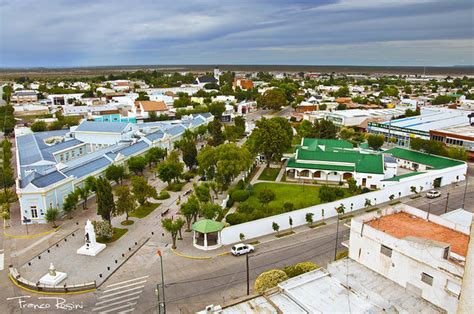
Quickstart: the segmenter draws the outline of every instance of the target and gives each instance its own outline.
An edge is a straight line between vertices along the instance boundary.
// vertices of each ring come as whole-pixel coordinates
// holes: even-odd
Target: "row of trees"
[[[438,155],[460,160],[467,161],[468,155],[464,148],[460,147],[446,147],[444,143],[432,140],[426,140],[419,138],[412,138],[410,141],[410,148],[414,150],[421,151],[430,154]]]

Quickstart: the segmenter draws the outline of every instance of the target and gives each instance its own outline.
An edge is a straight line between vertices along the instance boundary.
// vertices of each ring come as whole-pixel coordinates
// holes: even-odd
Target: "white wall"
[[[347,198],[333,202],[313,206],[306,208],[245,223],[224,228],[221,233],[222,241],[223,245],[240,242],[239,234],[243,233],[247,239],[254,238],[274,233],[272,226],[273,221],[280,225],[280,230],[289,229],[289,216],[293,221],[293,227],[300,226],[306,224],[305,215],[310,212],[314,214],[313,220],[317,221],[322,219],[321,212],[323,208],[325,213],[325,218],[333,217],[337,215],[335,208],[340,206],[340,204],[344,204],[347,213],[359,209],[364,208],[366,198],[371,200],[372,205],[374,205],[389,201],[389,197],[393,194],[396,198],[414,194],[410,190],[410,186],[416,186],[418,191],[420,186],[423,186],[423,192],[433,188],[433,181],[438,177],[443,177],[441,185],[446,185],[464,180],[467,168],[466,164],[458,166],[439,170],[432,170],[426,173],[404,179],[399,182],[393,182],[387,181],[385,185],[387,188]],[[459,180],[456,180],[456,176],[459,176]]]

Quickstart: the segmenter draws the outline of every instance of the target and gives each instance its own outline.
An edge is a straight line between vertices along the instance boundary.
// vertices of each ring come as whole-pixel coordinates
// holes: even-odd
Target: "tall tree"
[[[111,223],[111,214],[115,211],[115,207],[114,198],[112,191],[112,187],[109,181],[103,177],[99,177],[96,181],[96,190],[97,210],[97,214],[101,216],[104,221]]]
[[[186,202],[181,204],[180,209],[180,213],[185,217],[187,224],[187,231],[191,231],[191,223],[194,219],[194,223],[196,221],[200,211],[200,205],[198,200],[196,196],[192,195]]]
[[[208,130],[211,137],[210,138],[208,144],[212,146],[217,146],[223,143],[224,143],[224,135],[222,129],[222,124],[217,117],[212,122],[208,124]]]
[[[197,159],[196,161],[197,154],[197,150],[195,140],[191,137],[186,137],[188,138],[184,138],[177,143],[177,146],[181,152],[182,156],[182,158],[186,166],[190,169],[197,165]]]
[[[215,219],[220,215],[222,211],[222,207],[220,205],[211,203],[206,203],[202,206],[201,213],[202,211],[202,216],[207,219]]]
[[[66,197],[63,203],[63,211],[69,216],[76,207],[79,199],[78,195],[75,191],[71,191]]]
[[[147,198],[152,197],[157,197],[157,193],[155,188],[153,186],[149,185],[145,177],[139,176],[134,176],[131,180],[132,188],[132,192],[134,196],[134,197],[140,205],[144,205],[147,201]]]
[[[337,128],[331,121],[327,120],[319,120],[315,121],[314,126],[316,132],[315,136],[316,138],[327,139],[335,139],[337,136]]]
[[[128,221],[129,217],[129,213],[134,211],[135,207],[135,200],[128,186],[121,186],[117,187],[116,192],[117,200],[115,204],[115,210],[114,215],[116,216],[125,214],[126,216],[126,221]]]
[[[248,143],[251,149],[254,153],[261,154],[265,157],[268,168],[272,161],[279,161],[283,154],[291,145],[293,133],[292,129],[287,120],[282,118],[276,118],[268,119],[262,118],[261,120],[257,121],[256,126],[249,139]]]
[[[180,218],[176,219],[178,220],[174,220],[171,218],[166,218],[162,220],[162,225],[165,230],[171,234],[173,245],[172,243],[172,248],[175,249],[177,248],[176,243],[176,239],[178,234],[184,225],[184,221]]]
[[[118,184],[122,184],[123,179],[125,178],[126,172],[124,167],[120,165],[111,164],[106,168],[105,175],[107,179],[111,181],[115,181]]]
[[[163,149],[159,147],[152,147],[147,151],[145,156],[148,163],[151,167],[151,165],[156,166],[156,164],[162,160],[166,155],[166,151]]]
[[[280,108],[288,105],[288,101],[287,99],[284,91],[278,88],[274,88],[276,89],[272,89],[268,90],[262,95],[257,98],[257,106],[260,108],[273,110],[275,111],[280,109]]]
[[[137,175],[139,174],[143,174],[143,172],[146,166],[147,162],[146,158],[141,156],[134,156],[129,159],[127,163],[128,165],[129,170],[133,172]]]
[[[90,189],[88,185],[86,184],[85,183],[84,187],[77,187],[76,189],[76,193],[79,198],[83,201],[83,209],[86,209],[87,207],[87,200],[90,194]]]
[[[59,212],[58,208],[55,208],[51,207],[46,210],[45,217],[46,222],[51,223],[54,229],[55,227],[56,229],[56,220],[57,220],[59,216]]]
[[[379,150],[382,146],[384,142],[384,136],[382,135],[378,135],[370,134],[367,139],[369,147],[370,147],[374,150]]]
[[[177,151],[172,151],[169,155],[166,160],[159,164],[156,169],[158,177],[163,181],[167,182],[169,185],[173,180],[177,182],[182,173],[184,168],[184,164],[179,160],[179,155]]]

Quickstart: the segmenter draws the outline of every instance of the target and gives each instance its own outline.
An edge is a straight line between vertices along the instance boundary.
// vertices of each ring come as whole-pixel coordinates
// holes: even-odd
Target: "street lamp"
[[[157,250],[157,254],[160,258],[161,272],[161,276],[162,296],[162,300],[160,303],[160,298],[158,284],[156,291],[158,299],[158,312],[161,313],[162,313],[161,309],[163,309],[163,313],[166,314],[165,292],[164,274],[163,269],[163,265],[162,254],[160,250],[159,249]]]
[[[23,218],[23,222],[26,226],[26,231],[28,236],[28,223],[32,222],[30,221],[32,220],[26,217]]]

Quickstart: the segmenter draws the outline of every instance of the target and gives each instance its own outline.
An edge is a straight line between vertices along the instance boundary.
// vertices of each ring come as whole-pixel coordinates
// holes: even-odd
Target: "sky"
[[[445,66],[474,64],[474,1],[468,0],[216,0],[0,0],[0,67],[41,67],[162,64],[253,64],[342,65]]]

